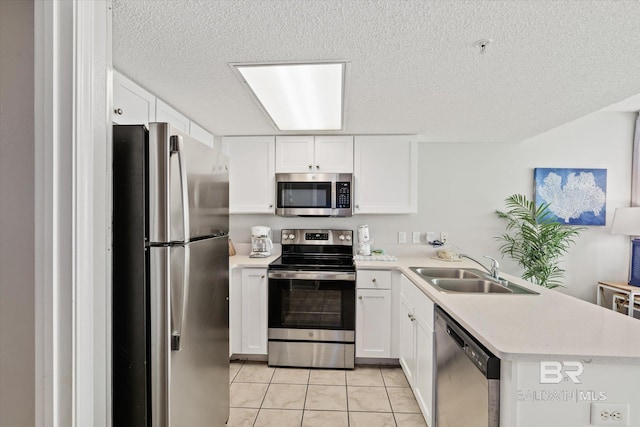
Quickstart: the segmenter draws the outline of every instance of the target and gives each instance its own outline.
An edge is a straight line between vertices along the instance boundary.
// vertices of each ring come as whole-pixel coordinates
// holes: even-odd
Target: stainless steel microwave
[[[353,174],[292,173],[277,173],[276,178],[276,215],[283,216],[302,216],[347,217],[352,216],[353,194]]]

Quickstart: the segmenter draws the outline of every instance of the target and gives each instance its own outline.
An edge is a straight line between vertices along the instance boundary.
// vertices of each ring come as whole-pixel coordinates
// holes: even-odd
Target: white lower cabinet
[[[386,358],[390,357],[391,329],[391,290],[363,289],[357,289],[356,314],[356,357],[381,357]]]
[[[262,268],[243,268],[241,274],[239,304],[232,301],[234,310],[241,310],[240,321],[240,325],[235,325],[239,330],[239,335],[237,330],[233,335],[240,338],[240,345],[234,345],[235,349],[242,354],[254,354],[267,355],[267,270]]]
[[[400,338],[399,361],[411,387],[428,426],[433,426],[434,354],[434,338],[433,327],[434,303],[404,276],[401,276]]]
[[[391,270],[360,270],[357,272],[356,287],[356,357],[383,358],[391,358],[391,346],[392,324],[391,317],[392,307]]]
[[[415,324],[413,320],[414,314],[414,308],[410,301],[407,300],[405,295],[401,295],[400,328],[399,362],[410,385],[415,383],[416,358],[415,341]]]
[[[415,340],[416,364],[414,386],[414,393],[418,403],[429,426],[433,426],[434,380],[434,332],[427,319],[424,319],[418,311],[415,315],[416,331]]]

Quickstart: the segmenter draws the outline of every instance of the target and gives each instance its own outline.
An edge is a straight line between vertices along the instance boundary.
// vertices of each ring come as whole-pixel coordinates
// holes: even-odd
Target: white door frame
[[[110,305],[111,119],[111,0],[34,0],[35,165],[36,201],[35,229],[36,233],[36,332],[36,426],[110,426],[110,362]]]

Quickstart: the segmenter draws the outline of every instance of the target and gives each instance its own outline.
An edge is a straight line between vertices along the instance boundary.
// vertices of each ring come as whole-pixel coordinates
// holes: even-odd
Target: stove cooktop
[[[341,271],[355,271],[355,265],[352,256],[319,256],[311,255],[298,254],[294,255],[283,255],[269,264],[269,269],[288,270],[316,270],[320,271],[324,270]]]
[[[283,229],[281,233],[282,251],[282,256],[271,263],[268,267],[273,270],[309,270],[356,271],[353,259],[353,249],[352,230],[300,229]]]

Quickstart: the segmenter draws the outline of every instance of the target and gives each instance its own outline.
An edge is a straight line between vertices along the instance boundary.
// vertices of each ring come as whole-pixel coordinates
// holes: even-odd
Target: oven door
[[[288,329],[355,331],[355,272],[279,271],[269,271],[268,287],[269,291],[268,325],[270,330],[279,328]]]

